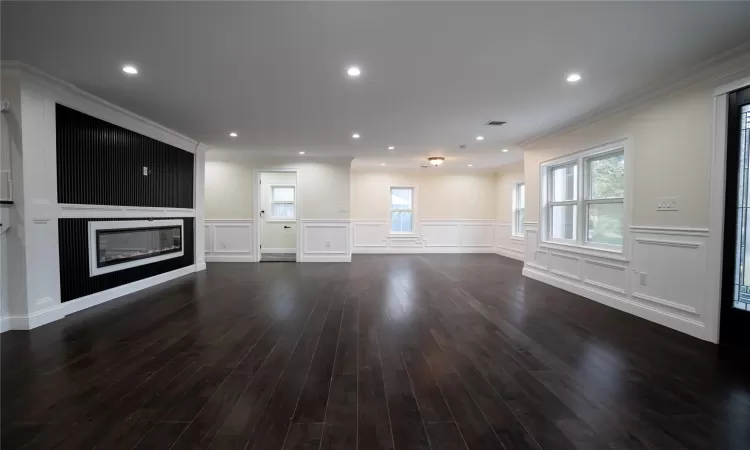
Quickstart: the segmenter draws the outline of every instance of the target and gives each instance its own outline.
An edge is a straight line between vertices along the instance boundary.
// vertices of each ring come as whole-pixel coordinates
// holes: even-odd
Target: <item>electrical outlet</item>
[[[639,277],[640,285],[644,285],[643,286],[647,285],[647,274],[642,272],[640,274],[639,272]]]
[[[343,213],[347,213],[347,211],[348,211],[346,207],[340,207],[339,210],[339,212]]]
[[[330,248],[331,246],[331,245],[330,241],[327,241],[326,244],[326,248]]]
[[[150,172],[148,168],[149,167],[144,166],[143,169],[143,176],[148,176]]]
[[[678,211],[678,197],[663,197],[661,198],[657,198],[657,206],[656,211]]]

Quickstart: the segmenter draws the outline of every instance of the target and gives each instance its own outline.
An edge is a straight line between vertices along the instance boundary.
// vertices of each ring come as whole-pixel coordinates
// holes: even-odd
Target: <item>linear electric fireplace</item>
[[[183,241],[184,231],[184,221],[180,219],[164,220],[89,221],[89,263],[90,275],[94,276],[174,258],[184,255]]]

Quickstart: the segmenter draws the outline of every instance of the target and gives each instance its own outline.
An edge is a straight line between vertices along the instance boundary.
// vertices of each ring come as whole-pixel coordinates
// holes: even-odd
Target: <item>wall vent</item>
[[[508,122],[502,121],[490,121],[485,125],[494,126],[500,126],[505,124]]]

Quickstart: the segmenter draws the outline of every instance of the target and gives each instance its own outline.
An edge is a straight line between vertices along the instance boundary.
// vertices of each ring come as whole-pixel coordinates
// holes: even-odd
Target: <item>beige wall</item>
[[[520,182],[524,182],[524,161],[519,162],[501,167],[496,175],[495,181],[496,199],[496,219],[500,222],[511,222],[512,218],[512,210],[513,204],[512,200],[516,184]]]
[[[539,170],[540,163],[627,137],[629,141],[628,168],[632,186],[631,193],[632,218],[626,223],[630,225],[651,226],[709,227],[709,192],[710,156],[712,145],[713,87],[704,84],[683,89],[670,95],[558,136],[540,140],[526,147],[524,153],[526,188],[526,217],[528,221],[539,221]],[[672,212],[656,212],[657,197],[678,197],[679,210]]]
[[[366,219],[379,220],[388,219],[390,204],[390,187],[400,185],[416,186],[417,190],[416,212],[418,220],[433,219],[494,219],[496,198],[495,189],[495,176],[491,173],[459,174],[438,174],[439,169],[424,169],[424,171],[389,172],[385,171],[351,171],[351,218],[356,219]],[[430,170],[434,173],[424,173]]]
[[[297,235],[296,218],[290,221],[270,221],[270,216],[271,208],[270,204],[271,194],[270,187],[275,184],[284,185],[296,185],[296,174],[293,172],[263,172],[260,174],[261,182],[260,188],[261,194],[261,209],[266,211],[261,227],[261,238],[262,250],[265,252],[281,249],[289,250],[296,249],[297,245]]]
[[[328,158],[319,160],[288,158],[255,158],[244,155],[240,152],[222,152],[208,151],[206,157],[206,172],[205,197],[206,219],[254,219],[253,202],[255,191],[254,170],[285,169],[298,169],[298,216],[302,219],[349,219],[349,175],[351,158]]]

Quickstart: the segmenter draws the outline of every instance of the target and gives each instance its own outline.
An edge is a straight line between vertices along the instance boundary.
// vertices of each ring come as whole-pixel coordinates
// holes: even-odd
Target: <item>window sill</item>
[[[629,259],[620,251],[611,250],[565,243],[542,241],[539,246],[540,249],[564,251],[571,253],[602,258],[624,262],[629,262]]]
[[[412,232],[405,232],[403,233],[389,233],[388,236],[389,238],[408,237],[414,237],[418,236],[416,233]]]

